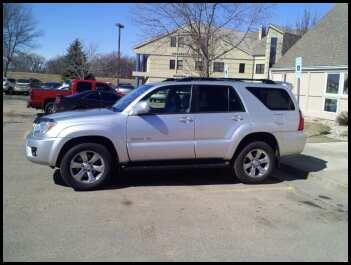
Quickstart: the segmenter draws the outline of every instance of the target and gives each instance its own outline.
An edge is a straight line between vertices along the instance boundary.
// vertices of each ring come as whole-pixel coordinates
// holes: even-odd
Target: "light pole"
[[[122,24],[118,23],[116,23],[116,25],[118,28],[118,65],[117,80],[117,88],[119,85],[120,69],[120,37],[121,29],[125,27]]]

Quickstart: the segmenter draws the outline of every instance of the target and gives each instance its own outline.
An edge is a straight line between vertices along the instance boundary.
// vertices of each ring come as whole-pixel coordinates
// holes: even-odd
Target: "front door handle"
[[[193,121],[194,120],[190,117],[182,117],[178,120],[181,122],[185,123],[189,123]]]

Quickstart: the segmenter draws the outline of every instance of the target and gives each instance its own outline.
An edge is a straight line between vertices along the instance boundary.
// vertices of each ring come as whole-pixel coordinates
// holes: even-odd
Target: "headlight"
[[[56,125],[56,123],[52,121],[42,121],[39,123],[35,123],[33,126],[33,136],[37,136],[39,137],[44,135],[52,128]]]

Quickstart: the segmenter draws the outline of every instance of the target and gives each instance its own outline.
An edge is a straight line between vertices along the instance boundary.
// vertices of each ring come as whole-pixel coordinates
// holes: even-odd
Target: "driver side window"
[[[150,107],[150,114],[172,114],[189,113],[191,105],[190,103],[191,97],[191,85],[176,85],[174,86],[168,86],[157,89],[144,97],[141,101],[147,101]]]

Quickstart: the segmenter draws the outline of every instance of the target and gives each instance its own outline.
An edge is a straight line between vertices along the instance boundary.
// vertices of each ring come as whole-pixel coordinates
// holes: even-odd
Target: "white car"
[[[5,92],[5,94],[13,94],[14,88],[15,88],[16,80],[17,79],[11,78],[3,77],[3,92]]]

